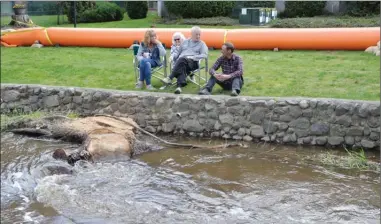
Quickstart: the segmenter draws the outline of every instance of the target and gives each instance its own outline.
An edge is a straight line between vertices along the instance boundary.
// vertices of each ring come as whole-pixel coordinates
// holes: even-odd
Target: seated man
[[[241,57],[233,53],[234,51],[234,47],[232,43],[226,42],[222,47],[222,56],[217,59],[217,60],[209,72],[211,77],[208,81],[207,85],[199,92],[199,95],[210,95],[215,84],[219,84],[224,90],[231,90],[231,96],[238,96],[242,87],[244,82],[243,77],[243,62]],[[215,71],[222,67],[222,73],[217,73]]]
[[[182,90],[180,89],[186,85],[186,80],[187,74],[191,71],[198,69],[198,61],[201,59],[206,58],[208,53],[208,49],[205,43],[200,39],[201,31],[199,27],[196,26],[191,28],[191,38],[186,40],[181,44],[179,49],[174,52],[173,56],[170,57],[169,61],[176,60],[175,66],[171,72],[170,76],[165,79],[164,83],[168,84],[172,83],[172,80],[175,76],[177,79],[177,87],[174,94],[180,94]]]

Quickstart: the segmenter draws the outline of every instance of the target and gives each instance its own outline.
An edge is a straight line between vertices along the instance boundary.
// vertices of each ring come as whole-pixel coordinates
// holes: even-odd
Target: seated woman
[[[169,60],[172,66],[172,68],[174,67],[176,60],[174,60],[174,54],[179,50],[180,46],[186,38],[185,37],[181,32],[175,32],[172,37],[172,44],[170,54],[170,56]]]
[[[140,45],[137,54],[137,60],[139,61],[140,75],[138,83],[136,84],[136,88],[141,89],[145,80],[147,90],[152,90],[156,89],[151,85],[151,68],[153,68],[161,65],[162,63],[160,58],[166,54],[166,50],[161,43],[157,38],[155,31],[151,29],[146,31],[143,42]]]
[[[173,69],[175,65],[178,58],[174,59],[175,55],[180,49],[181,44],[186,40],[185,36],[180,32],[175,32],[172,37],[172,43],[170,55],[169,61],[171,64],[171,69]],[[187,74],[191,76],[189,76],[190,80],[195,81],[194,79],[194,75],[190,74],[190,71],[187,71]]]

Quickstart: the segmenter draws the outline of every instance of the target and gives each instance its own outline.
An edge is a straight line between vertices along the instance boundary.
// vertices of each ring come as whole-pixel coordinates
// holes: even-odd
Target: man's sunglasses
[[[180,41],[180,39],[173,39],[176,41]]]

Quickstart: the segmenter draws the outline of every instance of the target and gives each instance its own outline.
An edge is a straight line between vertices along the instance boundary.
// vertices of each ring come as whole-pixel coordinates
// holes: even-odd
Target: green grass
[[[380,100],[380,95],[380,62],[378,57],[362,52],[350,52],[340,51],[336,52],[320,51],[282,51],[278,52],[266,51],[237,51],[244,58],[244,72],[245,82],[242,95],[257,96],[290,96],[323,97],[368,100]],[[72,86],[102,88],[125,90],[133,90],[135,81],[132,63],[132,51],[123,49],[85,48],[47,48],[42,49],[26,48],[2,48],[1,55],[1,83],[16,83]],[[160,20],[155,12],[149,12],[147,18],[138,20],[130,20],[126,15],[123,21],[99,23],[90,23],[78,24],[78,27],[130,28],[150,27],[153,23],[156,27],[169,28],[189,28],[193,25],[166,24],[157,24]],[[47,27],[56,26],[57,16],[30,16],[35,24]],[[184,93],[197,93],[198,88],[190,84],[184,89]],[[219,51],[211,51],[209,63],[211,67],[219,54]],[[229,28],[242,28],[242,26],[204,26],[200,27]],[[2,18],[2,24],[9,24],[10,16]],[[153,84],[157,87],[161,86],[160,81],[154,80]],[[213,94],[219,93],[221,89],[217,85]],[[65,24],[61,26],[72,27],[72,24]]]
[[[365,171],[375,171],[379,173],[380,171],[380,165],[379,163],[368,160],[368,159],[363,149],[361,149],[357,151],[353,150],[349,151],[348,149],[344,147],[344,148],[347,153],[347,154],[343,156],[337,155],[334,154],[329,152],[319,155],[318,159],[322,163],[326,165],[334,166],[342,168],[353,169],[355,169]]]
[[[335,52],[319,51],[236,51],[244,59],[244,73],[245,83],[241,95],[252,96],[271,96],[275,97],[290,96],[319,97],[370,100],[380,100],[380,58],[373,55],[362,52],[339,51]],[[135,77],[132,62],[132,51],[124,49],[84,48],[70,48],[66,47],[56,48],[48,47],[39,49],[23,47],[17,48],[2,48],[1,55],[1,83],[15,83],[71,86],[125,90],[134,90]],[[197,93],[198,88],[191,83],[184,88],[184,93]],[[211,67],[221,51],[210,51],[209,63]],[[154,87],[161,87],[161,82],[153,78]],[[221,89],[217,84],[212,93],[219,94]]]
[[[30,113],[26,113],[19,111],[14,111],[10,114],[2,114],[0,115],[1,119],[1,132],[6,131],[10,124],[24,120],[29,119],[39,119],[43,117],[53,115],[52,113],[37,111]],[[79,117],[79,115],[70,111],[63,113],[61,114],[70,118],[75,118]],[[53,114],[57,115],[57,112]]]

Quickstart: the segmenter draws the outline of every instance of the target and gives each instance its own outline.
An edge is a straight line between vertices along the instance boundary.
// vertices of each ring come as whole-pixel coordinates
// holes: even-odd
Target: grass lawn
[[[242,95],[255,96],[294,96],[338,98],[368,100],[380,100],[380,58],[360,51],[355,52],[339,51],[335,52],[321,51],[282,51],[278,52],[266,51],[237,51],[244,58],[244,72],[245,82]],[[87,48],[55,48],[48,47],[40,49],[28,48],[1,48],[1,83],[19,83],[72,86],[115,89],[122,90],[134,90],[135,79],[132,63],[132,51],[124,49]],[[134,28],[149,27],[154,24],[158,27],[168,28],[189,27],[193,25],[172,25],[158,24],[158,18],[156,12],[149,12],[148,18],[139,20],[130,20],[126,15],[123,21],[99,23],[78,24],[78,27],[111,28]],[[35,24],[47,27],[56,26],[57,16],[30,16]],[[213,65],[220,51],[210,51],[209,68]],[[198,88],[191,83],[184,89],[184,93],[197,93]],[[204,26],[200,27],[229,28],[227,29],[242,28],[242,26]],[[2,25],[10,23],[10,16],[1,18]],[[161,86],[160,81],[154,79],[153,84],[156,88]],[[219,94],[221,89],[216,85],[213,94]],[[63,27],[73,27],[73,24],[64,24]]]
[[[272,96],[276,97],[287,96],[321,97],[368,100],[380,100],[380,58],[363,52],[353,52],[339,51],[335,52],[319,51],[236,51],[244,60],[244,71],[245,83],[241,95],[254,96]],[[47,47],[39,49],[34,48],[21,47],[17,48],[1,48],[1,83],[12,83],[58,85],[125,90],[134,90],[135,79],[132,63],[132,51],[124,49],[84,48],[70,48],[66,47],[58,48]],[[197,93],[198,88],[191,83],[184,88],[184,93]],[[211,67],[221,51],[210,51],[209,63]],[[162,86],[160,81],[153,79],[153,86],[158,87]],[[217,84],[212,93],[219,94],[221,89]]]

